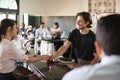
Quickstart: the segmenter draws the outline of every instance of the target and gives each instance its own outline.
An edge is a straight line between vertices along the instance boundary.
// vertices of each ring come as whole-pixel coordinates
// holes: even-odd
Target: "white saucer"
[[[76,61],[73,59],[71,60],[73,61],[66,61],[60,60],[60,62],[65,63],[72,63]]]

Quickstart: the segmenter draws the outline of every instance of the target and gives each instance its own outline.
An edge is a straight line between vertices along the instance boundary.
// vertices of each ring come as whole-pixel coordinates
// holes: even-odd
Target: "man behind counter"
[[[95,55],[95,48],[94,44],[95,40],[95,36],[94,32],[93,32],[88,28],[91,28],[92,20],[90,14],[87,12],[79,12],[78,14],[77,12],[76,19],[76,28],[71,31],[68,37],[68,39],[63,46],[61,46],[57,52],[56,51],[52,57],[51,55],[51,59],[53,59],[65,53],[70,46],[72,46],[73,50],[74,53],[78,63],[84,65],[92,64],[98,62],[98,57],[96,53]]]

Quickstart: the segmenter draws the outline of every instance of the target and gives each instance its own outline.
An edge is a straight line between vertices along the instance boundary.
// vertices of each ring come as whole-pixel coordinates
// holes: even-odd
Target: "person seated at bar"
[[[48,37],[52,37],[50,32],[47,27],[46,27],[44,22],[41,22],[40,26],[37,30],[36,28],[36,38],[40,38],[39,37],[43,38]]]
[[[96,50],[96,51],[99,56],[101,60],[101,62],[97,64],[93,65],[86,66],[74,69],[66,74],[63,78],[62,80],[120,80],[120,45],[119,47],[120,43],[120,14],[113,14],[100,18],[100,20],[98,22],[96,31],[96,35],[97,41],[95,42]]]
[[[62,32],[62,31],[59,26],[59,23],[57,22],[56,21],[51,29],[51,32],[54,39],[60,39]]]
[[[44,55],[33,57],[28,57],[28,56],[24,54],[20,54],[16,47],[11,41],[15,36],[16,38],[17,32],[18,34],[17,22],[11,19],[4,19],[1,21],[0,28],[0,80],[17,80],[17,79],[13,73],[13,71],[14,71],[16,67],[15,63],[18,61],[30,63],[40,60],[45,60],[49,58],[48,56]],[[26,80],[30,80],[28,79],[32,78],[28,76]]]
[[[21,25],[19,30],[19,34],[23,36],[26,34],[25,23],[21,23],[23,24]]]

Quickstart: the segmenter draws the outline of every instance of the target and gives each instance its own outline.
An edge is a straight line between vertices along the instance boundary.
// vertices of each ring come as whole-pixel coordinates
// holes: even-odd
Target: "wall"
[[[76,24],[75,16],[46,16],[42,17],[42,22],[43,20],[46,24],[46,26],[50,28],[53,27],[54,22],[58,22],[59,24],[59,26],[63,32],[64,32],[64,31],[69,33],[70,30],[74,28],[75,28],[75,22]]]
[[[28,13],[37,15],[46,16],[74,16],[77,12],[82,11],[88,11],[88,0],[20,0],[20,24],[22,21],[23,15],[24,13]]]
[[[120,0],[116,0],[116,5],[115,9],[117,13],[120,13]]]

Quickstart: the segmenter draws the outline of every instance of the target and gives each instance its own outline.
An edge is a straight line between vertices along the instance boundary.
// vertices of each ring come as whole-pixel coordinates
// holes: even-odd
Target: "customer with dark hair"
[[[55,54],[51,57],[52,59],[57,57],[65,53],[67,49],[71,46],[72,46],[73,50],[73,52],[76,58],[78,63],[84,65],[89,64],[96,63],[98,59],[95,55],[96,55],[95,52],[95,48],[94,44],[95,40],[95,34],[89,29],[91,26],[92,22],[90,14],[87,12],[79,12],[78,14],[77,12],[76,19],[76,28],[71,31],[68,37],[68,39],[65,44],[61,47],[59,49],[56,53],[55,51]]]
[[[90,66],[86,66],[79,68],[74,69],[66,74],[63,78],[62,80],[120,80],[120,45],[119,47],[120,43],[120,36],[119,38],[120,32],[120,14],[111,14],[113,15],[109,15],[101,18],[98,22],[97,26],[96,35],[97,41],[95,42],[96,50],[97,53],[101,59],[101,62],[98,64]],[[75,78],[74,76],[75,74]]]
[[[56,21],[51,29],[51,32],[53,36],[53,38],[58,39],[60,39],[62,32],[62,31],[59,26],[59,23],[57,22]]]
[[[14,71],[16,67],[15,65],[16,61],[28,62],[29,63],[40,60],[47,60],[45,59],[49,57],[48,56],[42,55],[43,56],[38,56],[29,58],[27,55],[21,54],[19,52],[15,46],[11,41],[17,34],[18,30],[16,21],[15,21],[11,19],[4,19],[1,21],[0,28],[0,80],[17,80],[17,79],[13,73],[13,71]]]

